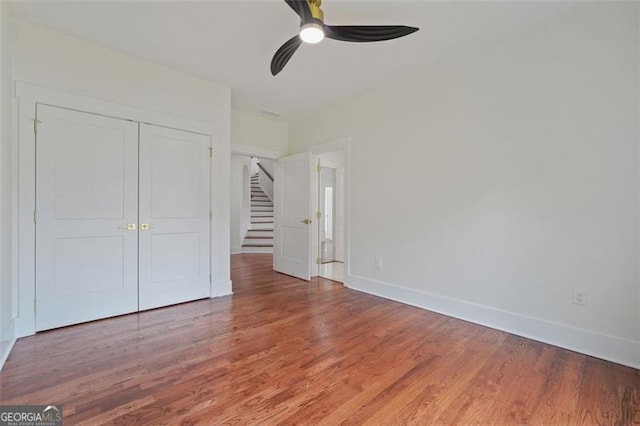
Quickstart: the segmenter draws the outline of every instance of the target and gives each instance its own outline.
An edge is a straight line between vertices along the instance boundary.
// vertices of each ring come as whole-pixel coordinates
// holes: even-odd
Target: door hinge
[[[212,221],[213,217],[212,211],[210,209],[209,214],[209,220]]]
[[[316,258],[316,264],[319,265],[321,264],[321,260],[318,256],[318,258]]]
[[[35,134],[39,133],[38,132],[39,125],[41,122],[41,121],[37,119],[33,119],[33,129]]]
[[[209,277],[209,283],[212,283],[212,275],[210,272]]]
[[[36,210],[34,210],[33,215],[33,219],[34,223],[37,223],[38,219],[38,211]]]
[[[34,299],[33,307],[34,311],[35,312],[37,308],[37,301]]]
[[[322,168],[320,164],[318,164],[316,168],[317,172],[321,172]]]
[[[213,157],[213,153],[214,151],[212,147],[210,147],[208,148],[210,156],[212,159]]]
[[[316,213],[316,217],[319,219],[320,219],[322,215],[321,211],[317,211]]]

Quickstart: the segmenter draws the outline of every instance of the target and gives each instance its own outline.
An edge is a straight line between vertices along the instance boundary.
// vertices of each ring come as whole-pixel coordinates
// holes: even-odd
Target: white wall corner
[[[231,253],[232,255],[237,254],[241,254],[242,252],[242,247],[240,246],[232,246],[231,249]]]
[[[534,340],[635,368],[640,368],[640,342],[609,335],[530,317],[477,304],[424,292],[358,276],[349,275],[344,283],[348,288],[438,313]]]
[[[12,320],[2,332],[0,343],[0,369],[1,371],[16,341],[15,332],[14,321]]]
[[[213,298],[231,295],[233,294],[232,287],[232,280],[217,280],[212,282],[211,289],[211,298]]]

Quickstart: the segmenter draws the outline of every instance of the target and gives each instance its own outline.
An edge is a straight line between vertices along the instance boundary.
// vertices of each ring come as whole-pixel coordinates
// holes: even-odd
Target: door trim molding
[[[21,81],[15,81],[15,96],[18,100],[17,117],[18,136],[14,138],[12,147],[17,154],[18,173],[17,178],[17,206],[15,212],[18,226],[17,230],[18,252],[13,266],[17,272],[18,288],[18,310],[15,314],[15,337],[18,338],[35,334],[35,226],[33,218],[35,207],[35,143],[34,122],[37,104],[42,104],[121,119],[156,125],[210,136],[214,150],[221,137],[219,126],[186,118],[173,116],[117,103],[69,93]],[[214,243],[214,226],[210,226],[210,256],[215,252]],[[212,181],[210,197],[213,203],[213,183]],[[212,158],[211,167],[212,173],[215,165]]]
[[[13,318],[0,337],[0,371],[3,367],[16,342],[16,339],[14,331],[14,324],[15,320]]]

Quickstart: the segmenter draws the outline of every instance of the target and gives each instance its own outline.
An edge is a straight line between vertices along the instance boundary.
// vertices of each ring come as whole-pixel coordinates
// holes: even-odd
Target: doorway
[[[308,281],[313,277],[319,276],[340,282],[348,285],[349,281],[349,171],[349,152],[350,140],[346,138],[311,146],[308,151],[280,158],[276,161],[274,198],[275,212],[274,270],[289,275]],[[326,186],[320,189],[322,179],[321,174],[323,168],[334,169],[325,176]],[[327,207],[328,214],[323,216],[320,205]],[[322,250],[326,252],[324,264],[322,260]]]
[[[231,190],[231,205],[230,238],[231,254],[250,253],[273,253],[274,218],[273,207],[274,174],[275,160],[253,156],[231,154],[231,174],[230,178]]]
[[[344,166],[345,162],[343,150],[326,152],[317,156],[317,203],[318,207],[316,215],[318,221],[317,252],[318,276],[343,283],[345,275],[344,266],[345,241],[344,234],[345,230],[344,221],[345,199],[344,176]]]

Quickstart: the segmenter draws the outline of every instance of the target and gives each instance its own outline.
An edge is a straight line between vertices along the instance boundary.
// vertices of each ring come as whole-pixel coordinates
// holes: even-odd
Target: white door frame
[[[17,206],[14,211],[17,222],[18,255],[14,259],[13,269],[17,271],[18,289],[18,311],[12,313],[15,320],[15,334],[17,338],[35,334],[35,226],[34,222],[35,200],[35,143],[34,122],[37,104],[43,104],[82,111],[105,116],[145,123],[203,134],[211,137],[213,150],[222,149],[220,129],[210,124],[133,107],[116,103],[68,93],[24,82],[16,82],[15,95],[18,100],[18,112],[17,117],[18,137],[14,138],[12,148],[17,154]],[[219,232],[224,234],[221,227],[229,225],[214,220],[210,229],[212,246],[214,241],[214,235]],[[218,167],[224,168],[224,158],[214,157],[211,161],[211,171]],[[211,182],[210,198],[212,203],[216,199],[214,182]],[[212,297],[231,292],[216,290],[212,284]],[[213,256],[217,247],[211,247],[211,265],[216,263]],[[230,290],[230,280],[228,284]]]
[[[345,257],[344,266],[344,285],[347,286],[350,282],[350,188],[350,160],[351,138],[344,138],[317,144],[310,146],[308,150],[312,155],[315,169],[317,162],[318,155],[338,151],[343,151],[344,155],[344,240],[344,253]],[[316,262],[318,255],[318,245],[317,241],[319,232],[319,221],[314,219],[313,226],[312,253],[312,276],[318,276],[319,268]],[[311,196],[313,200],[315,212],[317,211],[318,193],[318,183],[314,182]],[[317,173],[314,173],[315,178],[317,181]]]

